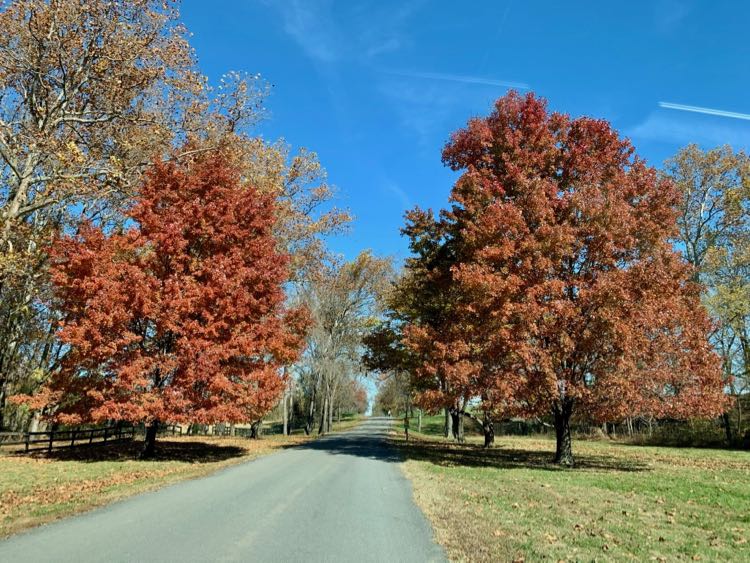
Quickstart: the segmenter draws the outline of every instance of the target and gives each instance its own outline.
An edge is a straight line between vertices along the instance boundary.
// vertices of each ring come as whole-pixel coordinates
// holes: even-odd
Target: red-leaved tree
[[[455,267],[463,260],[460,233],[455,232],[445,212],[437,220],[430,211],[413,210],[407,214],[407,224],[403,232],[410,240],[411,257],[406,261],[404,274],[398,282],[391,305],[397,325],[399,340],[405,344],[406,356],[410,361],[408,368],[412,373],[412,386],[417,393],[418,404],[430,411],[445,409],[450,418],[450,427],[455,440],[464,441],[464,418],[469,417],[482,428],[487,448],[494,442],[493,417],[507,411],[507,404],[512,395],[512,390],[503,387],[508,381],[497,377],[498,360],[492,356],[498,350],[487,348],[488,339],[484,332],[493,328],[482,316],[467,314],[471,307],[471,295],[455,282]],[[481,419],[472,411],[482,410]],[[448,434],[448,421],[446,417],[446,438]]]
[[[277,403],[285,385],[280,368],[298,358],[307,316],[303,310],[284,310],[288,257],[280,253],[272,232],[274,224],[274,199],[240,183],[239,174],[219,152],[197,157],[187,163],[159,162],[150,171],[129,214],[129,227],[123,232],[109,232],[85,223],[74,236],[64,236],[54,243],[51,256],[57,303],[64,317],[58,337],[69,346],[61,368],[32,403],[46,405],[57,421],[70,424],[116,420],[147,424],[144,456],[152,456],[159,421],[208,423],[249,421],[261,417]]]
[[[445,164],[463,173],[451,192],[452,208],[440,217],[443,245],[450,250],[450,312],[443,326],[412,327],[412,345],[426,358],[420,370],[421,376],[454,381],[481,398],[495,396],[494,403],[524,415],[552,414],[557,434],[556,463],[573,464],[569,421],[574,412],[593,419],[611,420],[635,414],[680,418],[721,414],[724,398],[718,359],[708,343],[709,321],[699,299],[699,287],[690,281],[690,270],[672,246],[679,195],[674,186],[636,156],[629,140],[621,139],[606,121],[547,112],[543,99],[511,93],[497,101],[489,117],[472,119],[466,128],[455,133],[442,153]],[[425,336],[433,335],[436,353],[426,354]]]

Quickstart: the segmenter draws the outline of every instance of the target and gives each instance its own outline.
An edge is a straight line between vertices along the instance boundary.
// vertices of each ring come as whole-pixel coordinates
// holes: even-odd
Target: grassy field
[[[416,434],[407,446],[399,432],[393,438],[405,455],[404,471],[413,483],[415,499],[431,521],[438,539],[453,560],[488,561],[593,561],[750,560],[750,452],[634,446],[614,442],[574,441],[577,468],[560,469],[550,463],[555,448],[553,439],[499,436],[494,450],[484,451],[476,438],[461,446],[446,442],[440,435]],[[442,435],[442,419],[426,419],[423,430]]]
[[[296,434],[292,436],[272,435],[256,441],[244,438],[184,437],[166,437],[158,439],[156,459],[145,461],[136,459],[142,445],[139,440],[126,444],[55,450],[51,453],[41,452],[31,455],[0,454],[0,538],[24,529],[112,502],[131,495],[150,490],[181,480],[203,476],[227,466],[252,459],[286,447],[291,447],[312,438]],[[335,430],[344,430],[357,425],[360,419],[349,419],[333,425]]]

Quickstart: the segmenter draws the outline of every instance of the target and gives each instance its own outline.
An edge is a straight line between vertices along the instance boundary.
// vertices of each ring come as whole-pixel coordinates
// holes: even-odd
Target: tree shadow
[[[189,463],[212,463],[240,457],[246,454],[246,450],[240,447],[232,445],[223,445],[198,441],[171,440],[167,438],[157,440],[155,455],[144,462],[154,462],[177,461]],[[137,459],[143,447],[143,443],[138,440],[129,442],[101,445],[83,445],[70,448],[53,449],[52,451],[33,451],[27,454],[18,454],[38,459],[45,459],[59,461],[76,461],[89,463],[119,461],[131,461]]]
[[[346,455],[390,462],[401,462],[403,458],[399,450],[387,442],[384,435],[373,434],[365,430],[352,430],[339,434],[334,434],[295,446],[294,449],[303,450],[322,451],[334,455]]]
[[[406,442],[400,439],[391,439],[390,442],[403,458],[429,462],[435,465],[443,466],[488,467],[508,469],[521,468],[554,471],[568,470],[552,461],[552,452],[534,450],[512,449],[497,446],[487,449],[477,444],[463,444],[424,440],[413,440]],[[650,471],[649,466],[641,461],[630,459],[613,458],[608,456],[589,455],[577,455],[575,457],[575,470],[596,470],[626,472],[635,472]]]
[[[744,451],[750,451],[750,447],[745,447],[741,444],[709,443],[703,444],[699,443],[671,442],[661,442],[656,440],[640,442],[623,439],[616,442],[619,445],[630,448],[661,448],[679,450],[701,450],[719,453],[723,452]]]
[[[489,467],[508,469],[521,468],[551,471],[563,471],[567,469],[552,462],[553,453],[549,451],[510,449],[500,445],[486,450],[480,444],[448,442],[415,437],[406,443],[391,419],[371,419],[369,423],[354,430],[339,434],[335,434],[292,447],[299,450],[321,451],[334,455],[347,455],[395,463],[411,459],[428,462],[440,466]],[[639,460],[616,458],[605,455],[580,454],[576,456],[575,470],[593,470],[623,472],[635,472],[650,471],[649,466]]]

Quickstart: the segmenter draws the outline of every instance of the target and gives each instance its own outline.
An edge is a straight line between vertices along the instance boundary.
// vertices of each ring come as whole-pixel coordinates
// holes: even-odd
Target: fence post
[[[73,429],[71,433],[71,442],[70,447],[73,447],[75,443],[75,439],[77,431],[77,429]]]
[[[92,444],[94,435],[95,429],[91,429],[90,432],[89,444]]]
[[[104,438],[103,443],[105,443],[106,444],[108,436],[108,427],[105,427],[104,430]]]
[[[49,440],[48,451],[50,451],[50,453],[53,447],[54,431],[55,430],[53,430],[49,432]]]
[[[31,433],[27,432],[25,434],[25,452],[29,452],[29,448],[30,434]]]

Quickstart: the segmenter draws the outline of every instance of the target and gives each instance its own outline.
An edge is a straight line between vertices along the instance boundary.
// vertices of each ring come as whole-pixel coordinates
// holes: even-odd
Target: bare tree
[[[307,391],[308,417],[306,429],[310,433],[318,412],[318,432],[323,433],[330,431],[334,413],[340,390],[363,371],[360,364],[363,338],[373,328],[380,295],[388,289],[392,273],[391,260],[373,257],[369,252],[364,252],[351,262],[329,265],[302,288],[301,297],[309,306],[314,323],[308,337],[308,347],[305,355],[302,382]]]

